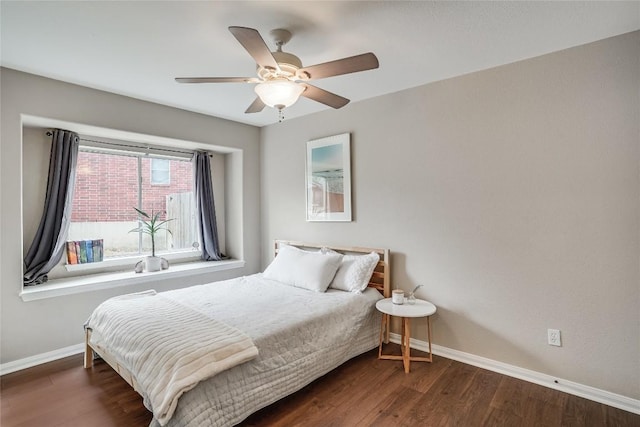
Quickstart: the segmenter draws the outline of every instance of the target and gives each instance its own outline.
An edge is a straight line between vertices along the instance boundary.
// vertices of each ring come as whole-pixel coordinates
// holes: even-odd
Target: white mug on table
[[[404,291],[402,290],[393,290],[392,293],[392,303],[400,305],[404,303]]]

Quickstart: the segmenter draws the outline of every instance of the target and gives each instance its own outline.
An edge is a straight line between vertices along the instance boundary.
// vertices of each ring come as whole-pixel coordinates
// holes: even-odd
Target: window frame
[[[184,155],[166,155],[156,154],[157,151],[162,151],[163,149],[154,149],[151,155],[149,146],[145,147],[144,151],[140,150],[138,146],[133,145],[129,146],[125,141],[121,141],[118,148],[110,148],[115,144],[111,142],[104,142],[89,140],[85,140],[80,142],[79,151],[107,155],[114,155],[126,157],[132,157],[138,159],[138,192],[137,199],[140,201],[142,172],[140,161],[145,158],[154,159],[185,161],[192,161],[188,155],[193,155],[193,152],[182,152]],[[139,238],[138,254],[129,254],[119,257],[111,257],[103,259],[103,261],[94,263],[72,264],[67,264],[66,253],[62,258],[61,262],[67,272],[82,271],[95,271],[99,272],[105,268],[113,266],[124,266],[129,265],[132,261],[136,262],[147,255],[141,246],[141,241]],[[175,260],[182,262],[193,260],[200,259],[202,253],[201,249],[202,245],[199,234],[197,231],[195,237],[197,244],[197,249],[192,245],[191,247],[159,253],[158,255],[170,261]],[[54,278],[58,275],[52,270]],[[149,180],[151,186],[151,177],[150,175]],[[142,232],[138,234],[142,237]]]
[[[171,164],[169,159],[162,157],[158,157],[154,156],[150,158],[150,185],[155,186],[171,186]],[[158,182],[154,181],[154,171],[166,172],[167,176],[166,181]],[[157,161],[166,161],[168,166],[166,170],[162,169],[163,170],[154,169],[154,164]]]

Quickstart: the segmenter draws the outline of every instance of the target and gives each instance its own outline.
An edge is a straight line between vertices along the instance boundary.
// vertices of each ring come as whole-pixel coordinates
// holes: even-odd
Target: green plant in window
[[[160,217],[163,212],[154,212],[153,209],[150,215],[140,209],[133,207],[139,216],[139,226],[129,231],[130,232],[140,232],[149,235],[151,239],[152,257],[155,257],[155,237],[156,233],[162,230],[166,231],[172,236],[171,230],[166,227],[167,222],[174,220],[172,219],[161,220]]]

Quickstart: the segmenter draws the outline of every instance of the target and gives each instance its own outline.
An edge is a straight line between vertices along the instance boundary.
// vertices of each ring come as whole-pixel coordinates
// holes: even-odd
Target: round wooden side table
[[[436,312],[436,306],[428,301],[416,299],[414,304],[393,304],[391,298],[387,298],[376,302],[376,309],[383,313],[380,333],[379,354],[377,358],[391,360],[402,360],[406,374],[410,371],[410,361],[421,361],[432,362],[431,337],[431,329],[430,316]],[[410,323],[412,318],[419,318],[422,317],[427,317],[427,325],[429,357],[415,357],[410,355],[410,336],[411,328]],[[386,321],[387,316],[401,317],[402,321],[401,345],[402,355],[392,355],[382,354],[383,333],[389,322]]]

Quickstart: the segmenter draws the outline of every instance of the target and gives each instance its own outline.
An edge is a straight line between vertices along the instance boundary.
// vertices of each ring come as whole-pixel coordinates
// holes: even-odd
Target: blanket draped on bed
[[[100,330],[100,334],[92,334],[91,344],[99,348],[108,348],[121,364],[130,371],[141,388],[138,392],[143,396],[145,405],[153,412],[155,419],[164,426],[172,416],[180,396],[197,385],[201,381],[256,357],[258,352],[251,339],[241,331],[204,315],[188,307],[154,292],[150,291],[112,298],[101,304],[93,313],[86,324],[86,328]]]

